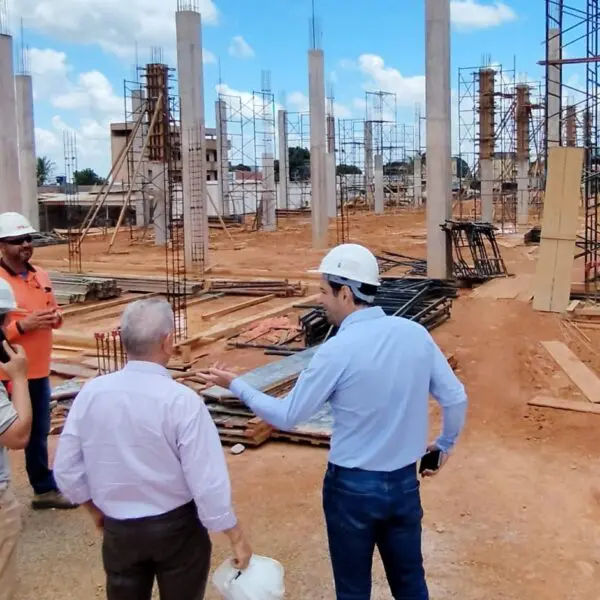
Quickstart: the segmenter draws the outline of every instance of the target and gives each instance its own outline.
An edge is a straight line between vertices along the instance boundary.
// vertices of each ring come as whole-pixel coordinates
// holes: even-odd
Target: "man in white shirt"
[[[228,470],[216,428],[205,405],[195,392],[173,380],[166,367],[173,352],[174,315],[168,303],[160,299],[135,301],[124,310],[121,323],[121,336],[129,361],[123,370],[91,380],[84,387],[74,402],[58,446],[54,469],[59,488],[72,501],[85,506],[104,535],[103,558],[107,579],[107,600],[150,600],[155,577],[163,600],[201,600],[204,596],[210,564],[211,544],[208,532],[224,532],[229,537],[237,568],[245,569],[252,554],[234,515]]]

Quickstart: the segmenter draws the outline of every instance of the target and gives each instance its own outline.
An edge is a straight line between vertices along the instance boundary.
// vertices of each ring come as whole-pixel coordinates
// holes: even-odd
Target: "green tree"
[[[42,156],[37,158],[36,172],[37,178],[37,183],[38,187],[40,187],[47,184],[52,176],[56,168],[55,163],[51,159],[46,156]]]
[[[362,170],[355,165],[351,165],[341,164],[336,167],[336,174],[340,176],[343,175],[353,175],[351,174],[362,175]]]
[[[250,172],[252,171],[251,167],[248,166],[241,163],[239,165],[233,166],[230,165],[229,170],[232,171],[241,171]]]
[[[290,147],[288,150],[288,157],[290,177],[290,181],[305,181],[309,179],[311,175],[310,166],[310,152],[307,148],[297,147]]]
[[[73,182],[78,186],[90,186],[104,183],[104,179],[98,176],[94,170],[90,168],[87,168],[80,171],[75,171],[73,174]]]

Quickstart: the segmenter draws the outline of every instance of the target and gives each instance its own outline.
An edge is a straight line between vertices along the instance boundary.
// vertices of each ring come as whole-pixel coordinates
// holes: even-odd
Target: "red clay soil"
[[[423,484],[425,558],[432,600],[597,600],[600,596],[600,481],[597,467],[600,450],[600,416],[528,407],[527,401],[537,393],[580,398],[570,381],[538,344],[545,340],[563,340],[592,368],[600,372],[598,332],[586,330],[591,342],[581,345],[566,338],[556,316],[533,312],[531,305],[519,301],[470,298],[467,291],[454,304],[452,319],[434,333],[445,353],[453,352],[458,360],[458,373],[468,389],[470,403],[467,428],[452,459],[438,477]],[[252,540],[256,552],[278,558],[286,568],[287,597],[293,600],[332,599],[333,593],[321,507],[321,483],[327,455],[322,449],[272,442],[256,450],[228,458],[238,513]],[[81,510],[67,513],[33,513],[27,506],[20,564],[22,583],[18,600],[78,600],[104,597],[100,551],[102,542]],[[289,231],[268,236],[295,250],[292,258],[279,248],[257,262],[266,245],[250,238],[244,251],[217,250],[217,262],[235,261],[234,267],[254,268],[267,263],[274,268],[307,268],[320,256],[309,250],[309,234],[304,225],[294,237]],[[362,219],[359,238],[378,249],[425,251],[425,247],[405,234],[423,227],[422,215],[407,215]],[[267,362],[260,350],[226,351],[221,344],[212,348],[210,360],[222,359],[242,370]],[[502,249],[514,272],[533,272],[536,263],[526,258],[523,248]],[[24,474],[22,453],[14,453],[13,460],[18,495],[25,505],[31,498]],[[391,599],[379,560],[376,560],[373,599]],[[216,536],[213,561],[215,566],[228,554],[225,540]],[[217,600],[217,594],[210,589],[207,599]],[[220,234],[214,245],[224,243]],[[39,253],[58,253],[54,248]]]

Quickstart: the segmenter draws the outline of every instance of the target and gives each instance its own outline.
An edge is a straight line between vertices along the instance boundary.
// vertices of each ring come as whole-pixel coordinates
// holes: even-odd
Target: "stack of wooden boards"
[[[305,296],[306,292],[306,287],[300,282],[294,284],[286,280],[211,280],[209,286],[210,292],[221,292],[225,294],[251,296],[273,295],[279,297]]]
[[[579,390],[587,400],[581,400],[569,399],[540,395],[530,400],[528,404],[533,406],[559,409],[580,412],[600,414],[600,378],[586,365],[563,343],[559,341],[545,341],[541,344]]]
[[[121,289],[118,284],[116,279],[65,273],[51,272],[49,275],[52,283],[55,296],[59,305],[65,305],[85,302],[91,300],[103,300],[117,298],[121,293]]]

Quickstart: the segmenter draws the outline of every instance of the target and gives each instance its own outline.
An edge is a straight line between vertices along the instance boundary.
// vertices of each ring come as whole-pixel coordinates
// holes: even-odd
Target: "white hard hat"
[[[5,280],[0,278],[0,315],[17,310],[17,306],[13,291],[11,285]]]
[[[332,249],[323,259],[317,272],[327,275],[341,278],[363,284],[374,286],[380,286],[379,275],[379,268],[376,257],[366,247],[356,244],[341,244]]]
[[[17,237],[36,233],[36,231],[24,216],[15,212],[6,212],[1,214],[0,215],[0,240],[6,238]]]

